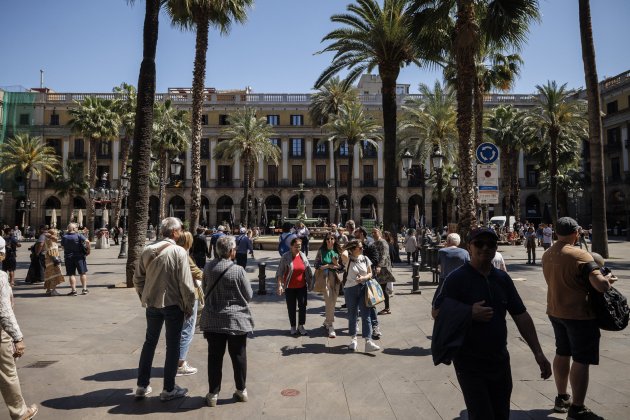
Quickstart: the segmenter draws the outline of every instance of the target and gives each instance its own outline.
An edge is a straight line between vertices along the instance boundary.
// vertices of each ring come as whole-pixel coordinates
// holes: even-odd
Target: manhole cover
[[[36,362],[35,362],[25,366],[25,368],[44,368],[57,362],[58,361],[38,361]]]
[[[296,396],[300,394],[300,391],[299,391],[295,389],[285,389],[281,391],[281,395],[283,396],[292,397]]]

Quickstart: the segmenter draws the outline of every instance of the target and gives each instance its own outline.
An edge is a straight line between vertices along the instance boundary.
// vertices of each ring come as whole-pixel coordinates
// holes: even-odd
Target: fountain
[[[311,190],[304,190],[304,183],[298,183],[299,189],[293,191],[298,193],[298,205],[297,207],[298,213],[296,218],[282,218],[283,223],[287,222],[294,225],[301,221],[306,226],[316,226],[322,222],[322,218],[311,218],[307,217],[305,207],[305,200],[304,193]]]

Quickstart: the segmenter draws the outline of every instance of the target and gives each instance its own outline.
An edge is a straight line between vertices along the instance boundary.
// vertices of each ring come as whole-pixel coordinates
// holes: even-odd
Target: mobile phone
[[[605,267],[601,267],[600,270],[601,274],[605,276],[611,273],[611,272],[610,268],[603,266]]]

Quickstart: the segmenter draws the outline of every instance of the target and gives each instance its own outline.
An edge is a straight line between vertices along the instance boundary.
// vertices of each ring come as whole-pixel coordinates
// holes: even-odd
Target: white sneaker
[[[142,387],[138,386],[136,389],[135,394],[135,398],[137,399],[141,399],[143,398],[152,392],[152,389],[150,385],[146,386],[148,387]]]
[[[186,396],[188,392],[188,388],[183,388],[177,385],[176,384],[171,392],[164,390],[161,392],[160,397],[161,401],[167,401]]]
[[[357,337],[353,337],[351,342],[348,347],[348,350],[352,351],[356,351],[356,350],[358,346]]]
[[[186,360],[182,365],[178,367],[177,371],[176,376],[184,376],[193,375],[197,373],[198,369],[189,365]]]
[[[248,400],[248,394],[246,389],[245,389],[241,391],[240,390],[236,390],[233,395],[234,399],[239,402],[247,402]]]
[[[372,352],[380,350],[380,347],[374,343],[371,339],[366,339],[365,344],[365,352]]]
[[[328,328],[328,337],[331,338],[336,338],[336,334],[334,329],[335,328],[331,326],[329,327]]]
[[[210,407],[214,407],[217,405],[218,399],[218,394],[214,394],[208,393],[206,396],[206,404]]]
[[[298,333],[301,335],[308,335],[308,333],[303,325],[299,325],[298,328]]]

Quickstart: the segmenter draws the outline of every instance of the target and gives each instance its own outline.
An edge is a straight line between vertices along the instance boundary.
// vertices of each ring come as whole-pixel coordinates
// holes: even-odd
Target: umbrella
[[[79,209],[77,218],[77,222],[78,226],[84,227],[83,226],[83,210],[81,209]]]
[[[109,222],[109,210],[106,208],[103,209],[102,218],[102,222],[104,228]]]
[[[229,218],[230,228],[233,229],[235,220],[234,211],[234,206],[232,203],[230,210]]]
[[[174,211],[173,206],[171,203],[169,206],[169,217],[174,217]]]
[[[267,210],[266,205],[264,202],[262,206],[261,218],[260,223],[261,227],[265,227],[267,224]]]
[[[56,209],[54,208],[53,207],[51,214],[51,219],[50,226],[52,227],[56,227],[56,223],[57,217]]]
[[[420,214],[419,207],[416,203],[414,210],[414,214],[413,219],[414,228],[417,228],[421,225],[419,225],[421,219],[420,218]]]
[[[425,227],[425,223],[424,216],[423,214],[420,219],[420,227],[424,228]]]
[[[206,221],[206,223],[208,219],[207,216],[207,210],[205,205],[203,206],[202,207],[202,221]]]

